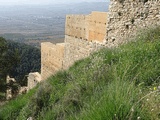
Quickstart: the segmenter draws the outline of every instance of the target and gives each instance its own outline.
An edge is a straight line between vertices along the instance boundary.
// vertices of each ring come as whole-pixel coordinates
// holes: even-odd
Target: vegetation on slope
[[[4,38],[0,37],[0,101],[5,99],[6,85],[6,76],[11,73],[11,70],[12,72],[14,66],[18,64],[18,57],[19,59],[17,51],[14,48],[11,52],[8,48],[7,42]],[[14,86],[13,84],[12,86]]]
[[[31,72],[35,72],[40,71],[40,65],[41,63],[40,58],[41,60],[40,54],[40,50],[37,48],[24,44],[10,41],[6,41],[4,38],[0,37],[0,89],[0,101],[5,99],[6,85],[6,76],[9,75],[12,77],[16,78],[17,81],[22,85],[26,85],[26,82],[24,78],[26,74],[27,75]],[[13,85],[12,86],[13,88]]]
[[[35,119],[44,120],[51,120],[55,119],[60,120],[64,120],[68,119],[73,120],[77,119],[82,120],[135,120],[139,119],[146,120],[160,120],[160,92],[157,88],[160,84],[160,27],[157,27],[148,31],[144,33],[140,36],[138,36],[136,40],[126,44],[114,49],[104,49],[98,52],[93,54],[89,57],[83,60],[76,62],[69,70],[61,72],[51,77],[46,81],[33,90],[28,93],[30,99],[28,99],[27,95],[21,96],[13,101],[10,102],[1,108],[0,109],[0,119],[12,119],[23,120],[31,117]],[[17,104],[23,102],[23,104]]]
[[[14,49],[13,48],[11,52],[8,48],[7,42],[4,38],[0,37],[0,81],[3,82],[3,80],[1,79],[6,78],[6,76],[8,73],[9,75],[12,70],[13,66],[17,64],[18,60],[18,56],[16,50]]]
[[[19,62],[16,66],[15,64],[13,71],[12,69],[11,77],[12,76],[16,78],[16,80],[24,82],[25,81],[22,81],[25,75],[27,75],[31,72],[39,72],[41,67],[41,56],[40,49],[39,49],[35,47],[31,46],[21,43],[11,41],[7,41],[8,46],[9,50],[9,51],[13,51],[15,48],[18,52],[19,56]]]

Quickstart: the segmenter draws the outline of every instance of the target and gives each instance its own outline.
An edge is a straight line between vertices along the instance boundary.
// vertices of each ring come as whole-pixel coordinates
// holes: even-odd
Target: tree
[[[18,61],[19,61],[19,57],[18,52],[19,51],[15,50],[12,51],[8,49],[7,42],[4,38],[0,37],[0,82],[3,83],[4,83],[6,78],[7,74],[10,75],[13,70],[15,65],[17,65]]]
[[[15,51],[16,48],[18,50],[19,58],[20,61],[19,62],[15,67],[14,65],[14,68],[10,75],[16,79],[18,83],[19,82],[22,86],[24,86],[26,85],[26,81],[25,76],[29,74],[31,72],[40,72],[41,64],[41,54],[40,49],[37,48],[32,46],[27,45],[23,43],[20,43],[7,40],[8,45],[9,49],[9,51]]]
[[[4,52],[7,48],[7,44],[6,40],[2,37],[0,37],[0,53]]]
[[[12,91],[14,91],[17,85],[13,84],[15,83],[11,84],[10,85],[10,86],[7,85],[9,84],[6,84],[6,76],[12,74],[12,73],[14,70],[14,66],[16,66],[19,61],[19,57],[18,52],[15,48],[15,50],[10,50],[8,46],[8,44],[6,40],[4,38],[0,37],[0,93],[5,93],[7,88],[8,87],[11,87],[12,89]],[[5,96],[1,96],[0,94],[0,100],[3,100]]]
[[[3,65],[4,67],[3,63],[5,54],[7,50],[7,43],[5,39],[1,37],[0,38],[0,83],[3,83],[4,82],[3,78],[4,80],[4,72]]]

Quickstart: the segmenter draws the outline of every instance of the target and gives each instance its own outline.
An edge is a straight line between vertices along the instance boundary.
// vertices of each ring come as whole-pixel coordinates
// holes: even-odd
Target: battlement
[[[105,46],[102,46],[105,44],[107,33],[106,29],[107,25],[107,12],[99,12],[95,11],[88,15],[67,15],[66,17],[65,36],[65,48],[64,65],[64,69],[66,69],[70,67],[74,62],[78,60],[86,57],[90,55],[90,53],[91,53]]]
[[[66,17],[65,34],[66,35],[81,39],[83,39],[89,41],[96,41],[101,42],[105,41],[106,36],[107,14],[106,12],[97,12],[95,11],[88,15],[67,15]]]
[[[150,28],[148,27],[160,25],[160,0],[111,0],[110,6],[109,8],[109,12],[97,12],[95,11],[88,15],[66,15],[65,34],[65,43],[61,44],[43,43],[41,45],[41,50],[42,62],[41,66],[42,66],[41,70],[42,78],[43,80],[50,76],[54,74],[59,70],[69,68],[76,61],[80,59],[84,58],[88,56],[93,52],[98,50],[104,47],[114,47],[118,45],[127,41],[132,38],[136,35],[138,30],[143,29]]]

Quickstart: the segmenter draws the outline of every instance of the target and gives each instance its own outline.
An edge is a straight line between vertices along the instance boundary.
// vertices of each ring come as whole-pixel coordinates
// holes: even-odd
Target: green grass
[[[5,93],[1,92],[0,93],[0,102],[4,100],[5,100]]]
[[[0,109],[0,120],[15,120],[22,108],[26,105],[30,98],[35,92],[35,89],[32,90],[27,93],[28,94],[22,95],[11,101],[5,104],[3,108],[2,106]]]
[[[5,96],[5,93],[1,92],[0,91],[0,96]]]
[[[133,41],[114,49],[103,49],[91,55],[87,58],[76,62],[69,70],[60,72],[53,76],[29,93],[14,100],[9,102],[0,109],[0,119],[24,120],[30,117],[39,120],[108,120],[135,120],[139,119],[144,120],[160,120],[160,96],[159,91],[155,88],[160,85],[160,27],[158,27],[144,32]]]

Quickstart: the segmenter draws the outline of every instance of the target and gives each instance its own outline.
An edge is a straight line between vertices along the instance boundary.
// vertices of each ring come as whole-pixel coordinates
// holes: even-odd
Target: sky
[[[0,5],[19,5],[34,4],[43,4],[41,5],[46,4],[57,4],[70,3],[85,2],[106,2],[109,0],[0,0]]]

